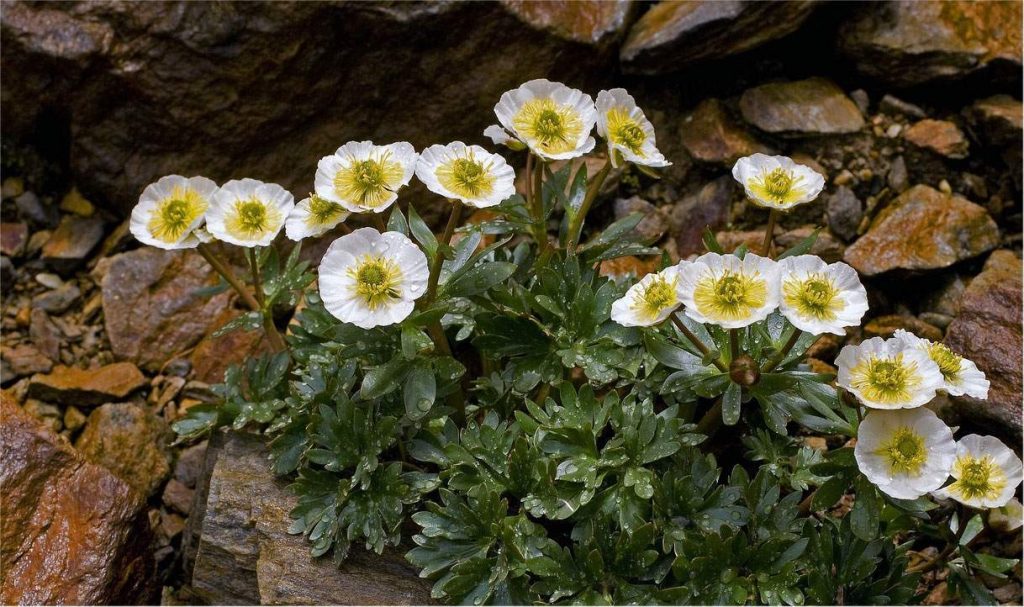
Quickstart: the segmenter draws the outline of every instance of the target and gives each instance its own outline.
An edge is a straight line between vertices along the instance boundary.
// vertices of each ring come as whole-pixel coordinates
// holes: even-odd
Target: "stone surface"
[[[664,212],[649,202],[637,196],[626,199],[617,199],[613,205],[614,216],[616,220],[622,219],[632,214],[639,213],[645,216],[633,230],[639,234],[647,241],[655,242],[661,238],[669,228],[668,221]]]
[[[832,193],[826,195],[826,213],[829,229],[836,235],[848,242],[855,238],[864,213],[864,207],[863,203],[852,190],[845,186],[840,186]]]
[[[845,251],[845,260],[863,275],[872,276],[895,269],[910,270],[929,270],[947,267],[959,261],[973,257],[997,247],[999,240],[999,229],[984,208],[958,196],[945,194],[925,185],[918,185],[905,192],[884,209],[872,222],[868,231]]]
[[[996,95],[975,102],[963,111],[972,125],[979,133],[985,142],[992,145],[1009,145],[1020,147],[1022,136],[1022,121],[1024,121],[1024,108],[1021,101],[1007,95]]]
[[[740,108],[745,120],[767,132],[774,133],[826,134],[850,133],[858,131],[864,124],[863,117],[856,105],[831,81],[819,77],[800,81],[764,84],[745,91],[740,100]]]
[[[131,361],[148,370],[155,370],[175,355],[193,346],[216,325],[221,312],[229,306],[232,294],[223,293],[207,298],[197,295],[196,290],[216,284],[217,275],[198,254],[191,251],[166,251],[150,247],[145,247],[109,258],[109,265],[101,282],[105,327],[115,358]]]
[[[348,140],[409,141],[419,150],[437,141],[438,125],[444,125],[444,139],[484,144],[483,129],[494,121],[493,107],[502,93],[530,79],[545,77],[594,90],[607,79],[616,58],[585,43],[567,41],[526,23],[527,14],[557,12],[549,7],[533,7],[517,14],[498,3],[452,2],[405,3],[317,2],[220,3],[137,2],[13,3],[5,5],[0,24],[3,45],[2,70],[19,77],[7,79],[1,94],[5,135],[17,140],[33,138],[38,125],[61,115],[72,140],[69,158],[75,185],[95,204],[129,212],[144,187],[165,174],[203,174],[220,183],[241,175],[254,175],[297,193],[308,191],[317,160]],[[585,32],[586,22],[550,21],[550,31]],[[583,10],[566,2],[562,14],[583,14]],[[602,13],[620,10],[602,6]]]
[[[909,86],[934,80],[961,77],[990,64],[1013,71],[1020,70],[1022,49],[1021,18],[1021,2],[978,2],[945,0],[941,2],[888,2],[864,3],[840,32],[840,46],[861,72],[895,85]]]
[[[772,150],[759,142],[737,121],[729,115],[723,103],[719,99],[711,98],[703,101],[689,114],[684,118],[680,129],[682,143],[693,158],[702,162],[726,164],[730,167],[740,158],[758,152],[771,154]]]
[[[627,279],[632,281],[658,269],[660,259],[656,257],[644,259],[634,256],[624,256],[600,262],[598,270],[600,275],[618,281]]]
[[[867,322],[864,326],[864,333],[866,337],[881,337],[888,338],[893,336],[897,330],[902,329],[910,332],[922,338],[937,342],[943,340],[943,334],[942,330],[926,322],[915,317],[896,314],[879,316]]]
[[[3,548],[0,552],[0,600],[5,604],[144,604],[154,602],[153,562],[149,547],[151,538],[144,500],[127,484],[102,467],[88,463],[72,449],[22,411],[5,396],[0,395],[0,500],[3,516],[0,520],[0,536]]]
[[[731,203],[734,197],[738,195],[738,187],[730,175],[726,175],[704,185],[697,191],[677,202],[673,208],[670,217],[670,232],[675,239],[678,255],[685,259],[691,254],[704,252],[702,236],[706,228],[715,231],[728,223]]]
[[[63,334],[45,311],[41,309],[35,308],[30,311],[30,320],[29,335],[33,344],[42,353],[54,361],[59,360]]]
[[[165,485],[161,498],[162,502],[169,507],[185,515],[189,513],[192,503],[194,495],[194,490],[177,479],[173,478]]]
[[[826,231],[820,231],[808,254],[816,255],[830,263],[842,260],[845,249],[843,244]],[[781,233],[776,233],[774,241],[776,254],[796,245],[810,236],[817,227],[810,225],[806,225],[799,228]],[[759,246],[750,250],[758,251],[763,244],[763,237],[764,231],[759,232],[762,236]]]
[[[753,2],[730,0],[721,1],[694,0],[686,2],[664,1],[658,3],[640,17],[632,27],[620,51],[620,56],[624,70],[635,73],[652,74],[671,72],[693,63],[709,59],[717,59],[752,49],[791,33],[797,29],[812,12],[816,2],[803,0],[781,3]]]
[[[1021,441],[1022,407],[1022,286],[1022,263],[1009,250],[994,251],[987,261],[981,274],[974,278],[965,290],[959,306],[959,312],[947,330],[945,342],[952,350],[975,362],[991,382],[988,399],[983,401],[966,397],[954,398],[959,410],[972,420],[988,426],[1000,433],[1010,433],[1017,441]]]
[[[28,240],[28,227],[25,223],[17,222],[2,222],[0,225],[0,253],[7,256],[16,257],[22,252]]]
[[[914,124],[902,132],[904,139],[917,146],[928,149],[947,157],[957,159],[965,158],[968,153],[968,142],[962,131],[952,122],[941,120],[925,119]]]
[[[0,356],[9,367],[14,377],[3,377],[4,383],[12,379],[37,373],[48,373],[53,367],[53,361],[34,346],[27,344],[21,344],[13,347],[3,346],[0,350]]]
[[[264,338],[263,330],[247,331],[235,331],[219,336],[212,335],[216,330],[238,315],[237,311],[227,311],[222,315],[222,319],[212,327],[210,332],[196,345],[189,359],[194,372],[193,379],[211,384],[223,382],[224,373],[231,365],[241,363],[260,352],[269,350],[269,346]]]
[[[66,283],[55,289],[41,293],[32,299],[32,306],[49,313],[60,314],[64,312],[72,305],[79,300],[81,293],[80,289],[73,283]]]
[[[30,191],[26,191],[15,197],[14,202],[22,218],[41,226],[51,227],[57,224],[59,217],[56,209],[43,204],[35,193]]]
[[[199,598],[211,604],[430,604],[429,582],[419,578],[398,551],[388,550],[381,557],[355,548],[340,569],[329,559],[311,560],[307,541],[300,535],[288,535],[289,511],[296,505],[296,498],[284,489],[287,481],[274,478],[270,470],[267,449],[259,436],[242,434],[223,435],[218,433],[210,441],[205,469],[209,475],[206,490],[199,490],[188,532],[202,539],[186,538],[195,550],[192,585]]]
[[[42,248],[42,256],[44,261],[57,272],[70,272],[79,266],[86,260],[90,253],[103,238],[104,234],[103,221],[98,218],[88,218],[69,215],[63,217],[59,225]]]
[[[148,497],[154,493],[170,475],[170,452],[168,446],[171,436],[170,429],[163,419],[132,403],[110,403],[97,408],[89,415],[84,429],[75,444],[79,452],[90,461],[105,467],[121,478],[141,494]]]
[[[542,2],[527,0],[501,0],[502,5],[520,19],[536,28],[548,31],[567,40],[603,46],[614,41],[624,32],[634,0],[558,0]]]
[[[98,368],[84,370],[78,368],[59,366],[47,375],[36,375],[32,377],[28,389],[28,396],[46,401],[81,407],[87,407],[124,399],[137,390],[148,385],[149,381],[133,363],[115,363]]]

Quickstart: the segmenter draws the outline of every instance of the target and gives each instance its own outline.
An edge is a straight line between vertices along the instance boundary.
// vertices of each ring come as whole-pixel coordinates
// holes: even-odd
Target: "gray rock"
[[[864,119],[856,105],[832,82],[819,77],[800,81],[765,84],[746,90],[740,100],[740,108],[745,120],[764,131],[772,133],[817,134],[834,134],[857,132],[864,124]]]
[[[840,185],[833,194],[827,196],[826,213],[830,230],[839,237],[848,242],[856,238],[859,225],[863,219],[864,207],[863,203],[850,188]]]
[[[702,252],[704,248],[702,236],[707,228],[714,232],[728,223],[731,203],[738,190],[735,180],[728,174],[704,185],[698,190],[686,196],[673,207],[670,218],[670,230],[676,241],[677,251],[681,258],[685,258],[692,254]]]
[[[80,299],[81,293],[80,289],[72,283],[67,283],[57,288],[40,294],[32,298],[32,307],[40,309],[50,313],[59,314],[64,312]]]
[[[903,156],[897,156],[891,163],[887,179],[887,183],[892,190],[899,194],[904,192],[910,187],[908,170]]]
[[[644,215],[644,219],[634,228],[637,232],[653,242],[661,238],[669,228],[668,221],[655,205],[637,196],[627,199],[617,199],[614,204],[614,214],[616,219],[620,219],[635,213],[640,213]]]
[[[870,99],[867,92],[862,89],[858,89],[851,92],[850,95],[851,100],[855,103],[862,114],[866,116],[869,112],[870,104]]]
[[[918,120],[926,118],[927,114],[923,109],[916,105],[898,98],[890,94],[884,95],[879,104],[879,110],[884,113],[891,116],[901,115]]]
[[[14,198],[15,204],[21,216],[26,219],[40,226],[52,227],[57,224],[59,217],[58,209],[44,205],[33,191],[26,191]]]

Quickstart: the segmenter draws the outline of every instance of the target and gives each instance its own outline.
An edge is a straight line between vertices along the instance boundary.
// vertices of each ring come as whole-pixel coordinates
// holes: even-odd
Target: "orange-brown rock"
[[[745,120],[762,130],[771,133],[814,134],[834,134],[857,132],[864,124],[864,119],[856,105],[835,83],[822,78],[812,78],[800,81],[764,84],[745,91],[740,100],[740,108]]]
[[[893,336],[897,330],[905,330],[925,339],[937,342],[942,340],[943,336],[942,330],[913,316],[893,314],[878,317],[871,320],[864,326],[864,333],[866,337],[881,337],[888,338]]]
[[[599,274],[616,280],[637,279],[657,270],[659,261],[658,257],[653,257],[645,260],[634,256],[626,256],[613,259],[605,260],[600,263],[599,270]]]
[[[957,159],[965,158],[968,153],[968,142],[963,132],[954,123],[942,120],[925,119],[915,123],[903,132],[903,138],[916,146],[928,149],[947,157]]]
[[[89,254],[104,237],[104,222],[98,218],[89,218],[67,215],[62,218],[59,225],[42,248],[42,257],[47,264],[59,272],[68,272],[74,270],[86,260]]]
[[[1019,441],[1021,436],[1022,418],[1022,287],[1022,261],[1008,250],[994,251],[986,262],[982,273],[973,279],[966,289],[960,302],[959,312],[947,330],[945,342],[952,350],[975,362],[991,382],[987,400],[979,400],[967,397],[954,397],[958,410],[968,417],[1002,432],[1008,432]]]
[[[171,474],[169,445],[171,437],[170,429],[163,419],[132,403],[108,403],[94,410],[88,417],[83,431],[75,443],[75,447],[85,458],[110,470],[144,496],[151,496]]]
[[[721,101],[714,98],[703,100],[684,120],[680,128],[682,143],[690,154],[697,160],[710,163],[722,163],[730,166],[741,157],[750,155],[757,152],[772,154],[771,149],[757,141],[741,124],[730,116]]]
[[[4,396],[0,396],[0,504],[3,514],[0,520],[0,571],[0,600],[5,604],[151,604],[159,598],[153,594],[153,559],[149,550],[152,539],[144,500],[130,486],[102,467],[88,463],[56,435],[43,427]]]
[[[625,28],[633,2],[632,0],[549,0],[542,2],[531,0],[500,0],[504,7],[525,22],[536,28],[549,31],[558,36],[572,41],[593,44],[601,46],[611,42],[618,38]]]
[[[996,247],[999,242],[999,229],[984,208],[959,196],[943,193],[928,186],[918,185],[906,191],[881,212],[872,222],[867,232],[845,251],[844,260],[864,275],[871,276],[894,270],[929,270],[947,267],[959,261],[979,255]]]
[[[31,378],[28,389],[29,397],[51,402],[82,407],[87,407],[124,399],[137,390],[149,384],[148,380],[133,363],[115,363],[94,369],[81,369],[72,367],[58,366],[46,375],[37,374]]]
[[[984,141],[992,145],[1010,145],[1020,148],[1022,133],[1022,122],[1024,122],[1024,106],[1021,101],[1007,95],[996,95],[975,102],[963,111],[973,126],[980,134]]]
[[[240,313],[233,311],[229,311],[222,314],[221,319],[195,347],[190,357],[190,361],[194,372],[193,379],[214,385],[223,381],[224,373],[231,365],[242,363],[249,358],[269,349],[262,329],[250,331],[238,330],[219,336],[213,335],[217,330]]]

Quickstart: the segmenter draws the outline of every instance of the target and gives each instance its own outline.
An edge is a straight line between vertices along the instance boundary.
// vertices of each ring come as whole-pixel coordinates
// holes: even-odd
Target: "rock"
[[[192,378],[206,383],[213,384],[222,382],[225,372],[231,365],[243,363],[248,359],[262,352],[270,351],[262,330],[248,331],[235,331],[219,336],[214,336],[215,331],[237,316],[237,312],[227,311],[220,317],[222,318],[196,346],[191,355],[189,361],[194,372]]]
[[[961,159],[966,157],[968,152],[968,143],[962,131],[954,123],[941,120],[924,119],[918,122],[902,132],[904,139],[917,146],[928,149],[948,158]]]
[[[919,106],[898,98],[890,94],[884,95],[879,104],[879,110],[883,113],[892,116],[900,115],[919,120],[927,117],[927,113]]]
[[[820,257],[827,262],[831,263],[842,260],[845,248],[843,244],[833,237],[828,232],[822,231],[818,235],[808,254]],[[810,236],[818,228],[809,225],[775,235],[775,251],[779,253],[796,245]],[[763,235],[765,231],[761,230],[761,241],[756,248],[752,248],[756,253],[763,245]]]
[[[997,146],[1008,145],[1019,147],[1022,136],[1022,121],[1024,121],[1024,107],[1020,101],[1007,95],[996,95],[975,102],[963,111],[971,124],[988,144]]]
[[[1007,71],[1019,72],[1022,52],[1020,23],[1022,16],[1020,2],[987,2],[947,1],[943,2],[905,2],[865,3],[840,31],[840,49],[852,59],[860,72],[898,86],[911,86],[938,79],[959,78],[992,64]]]
[[[856,89],[850,93],[850,98],[856,105],[861,114],[864,115],[868,114],[870,109],[870,99],[867,92],[862,89]]]
[[[724,164],[731,167],[739,158],[758,152],[771,154],[772,150],[758,142],[744,127],[728,115],[721,101],[712,97],[703,101],[684,119],[680,129],[682,143],[693,158],[703,162]]]
[[[58,213],[51,207],[43,205],[36,194],[30,191],[26,191],[14,198],[14,202],[21,216],[21,217],[38,225],[50,227],[57,224],[58,217]]]
[[[905,330],[925,339],[935,342],[940,342],[943,338],[942,330],[915,317],[896,314],[892,314],[871,319],[864,327],[864,333],[866,337],[881,337],[888,338],[893,336],[897,330]]]
[[[835,134],[857,132],[864,124],[864,120],[856,105],[832,82],[819,77],[800,81],[765,84],[746,90],[740,98],[740,109],[745,120],[764,131],[771,133],[815,134]]]
[[[426,604],[431,602],[428,581],[418,578],[416,572],[395,549],[378,556],[355,547],[340,568],[328,559],[311,560],[308,545],[303,536],[288,534],[290,519],[287,513],[297,504],[297,498],[285,489],[286,481],[273,477],[268,460],[269,452],[259,436],[236,433],[226,436],[216,432],[211,439],[205,467],[209,474],[206,490],[197,492],[196,511],[190,516],[186,540],[195,551],[191,582],[198,597],[209,604]]]
[[[898,156],[891,162],[889,172],[887,176],[887,183],[892,190],[899,194],[905,192],[909,187],[909,176],[905,160],[903,156]]]
[[[177,479],[173,478],[165,485],[161,498],[163,503],[183,514],[188,515],[191,507],[194,494],[194,490],[190,488]]]
[[[30,397],[48,401],[81,407],[88,407],[124,399],[140,388],[149,385],[149,381],[134,364],[123,362],[86,370],[70,367],[59,366],[50,374],[33,376],[29,384],[28,393]]]
[[[83,427],[87,418],[77,407],[69,406],[65,411],[63,417],[63,424],[66,429],[73,433]]]
[[[39,351],[36,347],[26,344],[22,344],[12,347],[5,346],[0,347],[0,353],[4,362],[8,365],[14,377],[3,377],[4,383],[16,378],[31,375],[35,373],[47,373],[54,367],[51,359]]]
[[[0,225],[0,253],[10,257],[16,257],[20,255],[28,241],[28,227],[25,223],[17,222],[2,222]]]
[[[68,215],[64,217],[47,242],[43,245],[42,252],[43,259],[50,267],[59,272],[64,273],[70,272],[79,266],[88,258],[89,254],[103,238],[104,234],[103,221],[98,218],[86,218]]]
[[[148,247],[112,256],[107,271],[101,280],[105,326],[112,352],[117,359],[131,361],[148,370],[155,371],[170,358],[194,345],[216,325],[223,311],[229,307],[233,295],[226,292],[207,298],[196,295],[198,289],[216,284],[217,274],[198,254],[191,251],[168,251]]]
[[[6,293],[11,289],[16,281],[17,276],[17,272],[10,258],[5,255],[0,255],[0,288]]]
[[[50,289],[57,289],[61,287],[66,283],[57,275],[50,273],[37,273],[34,278],[36,282]]]
[[[643,260],[635,256],[626,256],[601,261],[598,270],[600,275],[607,277],[615,281],[622,281],[626,280],[633,281],[649,273],[657,271],[659,259],[655,258]]]
[[[523,0],[501,0],[502,5],[521,20],[537,29],[549,31],[555,35],[571,41],[603,46],[616,40],[624,30],[633,4],[632,0],[590,1],[559,0],[544,2],[538,2]]]
[[[30,398],[27,398],[23,405],[23,409],[41,423],[55,433],[59,433],[63,428],[62,415],[60,409],[54,405]]]
[[[43,309],[31,309],[29,335],[31,340],[41,353],[54,361],[58,361],[60,356],[60,350],[63,340],[63,334]]]
[[[947,195],[925,185],[917,185],[899,196],[873,220],[867,233],[846,250],[844,259],[863,275],[872,276],[895,269],[912,270],[927,270],[947,267],[959,261],[971,258],[994,248],[999,244],[999,230],[984,208],[956,195]]]
[[[637,196],[626,199],[617,199],[614,204],[614,215],[617,220],[635,213],[640,213],[644,215],[644,219],[633,229],[645,239],[654,242],[660,239],[669,228],[668,221],[663,213],[656,206]]]
[[[173,477],[189,488],[196,488],[198,480],[201,474],[207,448],[207,441],[203,441],[197,444],[187,447],[180,452],[178,459],[173,472]]]
[[[103,468],[89,463],[6,398],[0,395],[0,478],[3,521],[0,532],[4,549],[0,554],[0,568],[4,573],[0,582],[0,601],[6,604],[145,604],[154,602],[153,563],[150,548],[151,537],[143,499],[128,485]]]
[[[432,2],[426,3],[215,3],[171,2],[130,4],[11,4],[2,15],[5,135],[16,140],[33,138],[37,124],[61,115],[71,140],[67,155],[75,185],[94,203],[105,201],[126,215],[146,185],[167,174],[203,174],[220,183],[238,175],[253,175],[297,193],[306,192],[317,160],[348,140],[410,141],[418,150],[438,140],[440,124],[446,140],[486,143],[482,130],[495,121],[492,109],[502,93],[530,79],[545,77],[596,91],[612,71],[616,57],[589,44],[564,40],[528,24],[543,14],[556,15],[544,27],[574,36],[599,35],[616,19],[624,4],[575,6],[511,8],[497,3]],[[410,193],[410,197],[436,201],[437,197]],[[458,44],[435,44],[440,40],[458,40]],[[587,17],[604,15],[591,25]]]
[[[1000,533],[1009,533],[1021,527],[1024,523],[1024,510],[1020,501],[1015,497],[1002,507],[990,509],[988,517],[988,524],[990,528]]]
[[[670,214],[670,231],[676,242],[678,255],[684,259],[692,254],[704,252],[703,235],[706,229],[715,231],[725,226],[729,220],[731,203],[738,190],[735,182],[729,174],[704,185],[697,191],[688,195],[676,203]]]
[[[812,12],[816,3],[812,1],[796,1],[783,3],[695,0],[688,2],[663,1],[656,4],[640,17],[633,26],[620,50],[620,56],[624,71],[633,73],[656,74],[674,71],[693,63],[710,59],[717,59],[746,51],[794,32]]]
[[[949,603],[949,595],[947,583],[948,582],[942,581],[929,591],[921,603],[924,605],[945,605]]]
[[[179,536],[186,529],[186,521],[183,517],[173,513],[169,513],[163,512],[160,517],[160,530],[161,534],[170,541]]]
[[[170,475],[170,463],[171,455],[168,446],[171,436],[170,429],[162,419],[132,403],[109,403],[95,409],[88,418],[84,429],[74,445],[82,455],[91,461],[109,469],[143,495],[148,497],[154,493]]]
[[[957,314],[947,331],[945,342],[953,351],[975,362],[991,382],[988,399],[983,401],[965,397],[954,398],[959,409],[965,416],[1002,434],[1009,434],[1020,442],[1022,417],[1022,339],[1021,326],[1022,304],[1022,263],[1009,251],[1001,250],[993,253],[986,262],[982,273],[973,279],[964,292]]]
[[[73,283],[67,283],[56,289],[45,292],[33,297],[32,302],[32,306],[49,313],[60,314],[64,312],[76,302],[80,299],[81,293],[80,289]]]
[[[11,176],[3,179],[2,184],[0,184],[0,197],[5,200],[17,197],[24,191],[24,182],[21,177]]]
[[[77,188],[72,188],[62,199],[59,208],[63,211],[83,217],[92,217],[95,213],[95,206],[89,201],[79,192]]]
[[[857,235],[858,229],[863,217],[864,205],[849,187],[841,186],[833,193],[826,196],[826,212],[829,229],[835,234],[847,242],[852,241]]]

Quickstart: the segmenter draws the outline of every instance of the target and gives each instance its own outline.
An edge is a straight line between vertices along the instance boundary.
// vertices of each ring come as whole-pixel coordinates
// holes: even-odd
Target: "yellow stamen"
[[[173,189],[169,197],[160,202],[147,223],[147,228],[153,237],[164,242],[173,243],[179,242],[193,223],[206,212],[208,204],[195,190],[178,186]]]
[[[930,357],[938,366],[945,380],[950,381],[956,380],[960,371],[962,358],[953,352],[945,345],[936,343],[929,346],[928,351]]]
[[[374,310],[400,297],[399,283],[401,278],[401,273],[397,265],[392,261],[386,258],[366,255],[352,268],[347,272],[356,282],[356,293],[365,300],[367,307]]]
[[[678,302],[676,289],[677,279],[670,282],[661,276],[657,276],[636,295],[632,306],[639,316],[645,319],[651,319],[656,317],[667,308],[674,307]]]
[[[760,278],[759,274],[752,276],[726,269],[720,276],[707,276],[698,281],[694,294],[694,300],[700,312],[714,320],[741,320],[747,317],[756,309],[764,305],[767,299],[767,288],[766,281]]]
[[[751,179],[747,185],[759,198],[782,205],[796,200],[804,193],[798,184],[804,179],[780,167],[765,173],[756,178]]]
[[[892,474],[899,474],[918,475],[927,459],[927,452],[924,439],[910,428],[905,426],[897,429],[888,442],[875,451],[886,460]]]
[[[493,191],[495,179],[491,172],[491,166],[476,160],[471,151],[466,158],[457,158],[443,164],[437,168],[436,175],[441,185],[451,192],[466,198],[476,198],[485,197]]]
[[[369,208],[374,208],[386,202],[403,176],[403,169],[399,163],[391,159],[391,152],[386,152],[378,158],[371,158],[360,161],[350,158],[348,166],[340,169],[334,177],[334,188],[337,195],[341,198]]]
[[[560,105],[549,98],[538,98],[525,102],[513,118],[513,125],[518,134],[532,144],[540,147],[544,152],[554,154],[569,152],[575,149],[576,143],[583,131],[583,123],[575,109],[567,105]]]
[[[345,209],[339,204],[322,198],[311,192],[310,196],[309,215],[306,223],[311,226],[318,226],[334,222],[345,213]]]
[[[239,200],[235,202],[234,211],[226,218],[225,225],[228,232],[240,238],[247,240],[257,239],[280,223],[281,219],[281,213],[277,208],[267,204],[256,198],[246,200]]]
[[[917,371],[916,363],[903,361],[903,354],[898,354],[892,357],[870,358],[862,361],[851,369],[851,386],[856,389],[868,400],[881,403],[896,403],[909,400],[912,390],[920,381]]]
[[[994,499],[998,497],[1006,484],[1006,477],[1002,470],[990,456],[975,457],[969,454],[956,458],[951,474],[958,479],[946,489],[958,494],[967,500],[984,499]]]
[[[640,123],[632,118],[627,110],[621,107],[616,107],[607,112],[607,129],[609,141],[613,144],[621,145],[639,157],[643,157],[642,147],[646,139],[646,135]]]
[[[842,302],[837,296],[839,292],[831,278],[822,273],[812,274],[801,280],[792,279],[784,282],[783,287],[783,296],[786,303],[804,317],[811,317],[824,321],[830,321],[835,319],[842,308]]]

